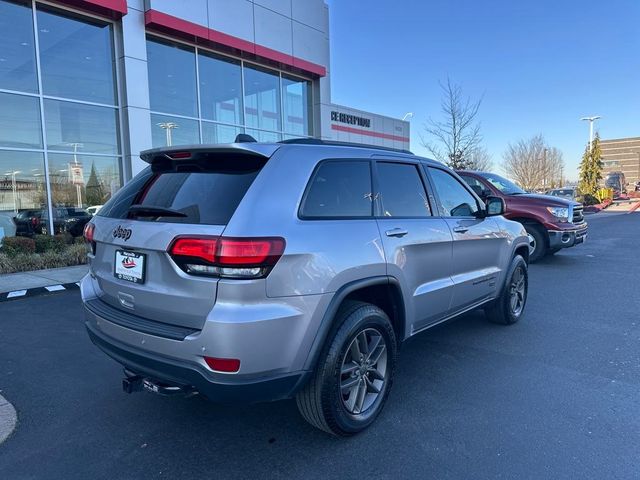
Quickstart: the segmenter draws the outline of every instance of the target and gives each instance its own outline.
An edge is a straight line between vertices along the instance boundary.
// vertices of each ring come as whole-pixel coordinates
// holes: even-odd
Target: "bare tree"
[[[467,169],[481,171],[488,171],[492,170],[493,166],[493,162],[491,156],[485,148],[481,146],[479,146],[472,150],[468,157],[468,163],[466,167]]]
[[[452,83],[448,77],[446,83],[439,83],[442,90],[441,110],[443,115],[443,120],[439,121],[429,118],[424,126],[425,136],[421,135],[421,144],[438,160],[455,169],[463,169],[468,167],[469,158],[472,152],[479,146],[482,139],[480,132],[480,125],[477,118],[481,100],[474,102],[468,97],[464,97],[460,86]]]
[[[506,174],[514,180],[524,189],[528,191],[543,190],[557,186],[561,183],[564,164],[561,151],[555,147],[548,147],[542,135],[538,134],[530,139],[521,140],[514,144],[509,144],[506,152],[504,153],[502,167]]]

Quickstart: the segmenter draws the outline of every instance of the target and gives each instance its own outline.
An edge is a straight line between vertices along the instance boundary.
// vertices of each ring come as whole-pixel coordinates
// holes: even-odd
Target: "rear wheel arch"
[[[325,346],[335,332],[340,326],[336,320],[341,312],[351,304],[359,302],[369,303],[382,309],[391,321],[399,344],[405,337],[406,314],[404,302],[398,280],[393,277],[385,276],[378,276],[357,280],[349,283],[340,288],[334,295],[323,317],[322,323],[310,350],[305,366],[305,370],[312,372],[315,368]]]

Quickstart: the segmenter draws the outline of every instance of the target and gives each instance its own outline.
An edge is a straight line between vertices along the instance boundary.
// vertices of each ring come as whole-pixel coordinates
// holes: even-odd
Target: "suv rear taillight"
[[[31,224],[33,227],[37,227],[40,223],[40,219],[37,217],[31,217],[30,222],[31,220]]]
[[[261,278],[267,275],[283,254],[285,247],[285,239],[278,237],[238,238],[222,237],[189,237],[177,237],[171,245],[168,252],[177,265],[188,274],[215,276],[229,278]]]
[[[95,255],[96,245],[94,239],[94,235],[95,225],[92,223],[87,223],[84,228],[83,232],[83,236],[85,240],[91,249],[91,253]]]

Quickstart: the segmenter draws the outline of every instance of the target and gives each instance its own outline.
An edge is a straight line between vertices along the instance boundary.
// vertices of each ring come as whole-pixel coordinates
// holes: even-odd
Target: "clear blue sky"
[[[416,113],[411,122],[411,146],[415,153],[425,154],[418,136],[427,117],[439,115],[440,92],[438,82],[448,76],[463,87],[464,93],[476,99],[484,95],[480,116],[485,144],[497,166],[508,143],[542,132],[549,144],[562,149],[568,178],[577,179],[577,166],[588,138],[588,125],[579,118],[588,115],[603,115],[596,124],[602,138],[640,136],[640,0],[326,0],[330,8],[332,102],[401,118],[407,111]]]

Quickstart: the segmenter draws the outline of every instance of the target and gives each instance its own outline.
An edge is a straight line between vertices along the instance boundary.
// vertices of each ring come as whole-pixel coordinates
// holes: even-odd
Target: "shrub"
[[[36,245],[33,239],[22,237],[7,237],[2,240],[2,245],[1,252],[5,254],[10,257],[13,257],[20,254],[28,254],[36,252]]]
[[[601,203],[598,199],[598,198],[594,196],[589,194],[585,194],[582,199],[582,203],[586,206],[595,205]]]
[[[43,260],[40,254],[19,254],[11,258],[12,264],[12,271],[16,272],[38,270],[45,268],[44,265]]]
[[[77,244],[69,246],[63,254],[65,262],[68,266],[86,264],[87,262],[87,253],[88,253],[86,245],[84,243],[80,245]]]
[[[58,240],[66,245],[70,245],[74,243],[74,237],[68,232],[64,232],[55,235],[55,238],[60,239]]]
[[[47,235],[37,235],[34,237],[35,243],[35,253],[43,253],[52,251],[55,252],[61,252],[65,249],[66,245],[66,240],[64,235],[57,235],[53,236]]]
[[[1,253],[0,254],[0,274],[10,273],[13,272],[13,264],[9,256],[5,254]]]

